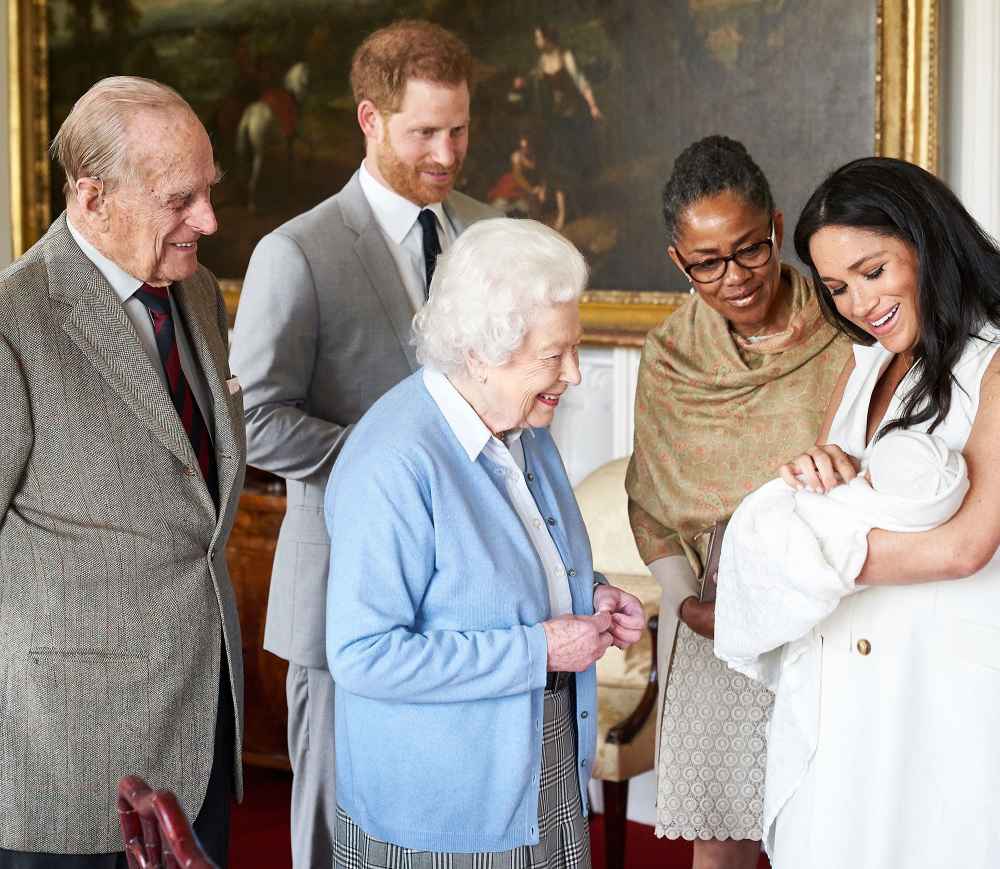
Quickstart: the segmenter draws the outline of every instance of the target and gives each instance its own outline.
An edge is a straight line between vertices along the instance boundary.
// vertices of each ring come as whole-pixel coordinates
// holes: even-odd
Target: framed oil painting
[[[680,149],[701,136],[720,131],[744,142],[765,171],[790,225],[822,175],[849,159],[871,153],[900,156],[936,170],[938,0],[365,0],[89,0],[10,0],[12,176],[16,253],[31,245],[61,207],[60,185],[44,146],[78,96],[103,75],[147,75],[173,85],[189,100],[209,130],[225,177],[215,195],[220,231],[201,245],[203,262],[224,280],[234,298],[251,252],[264,233],[340,189],[364,156],[347,79],[352,50],[370,30],[399,17],[428,17],[457,32],[468,42],[479,64],[470,151],[458,186],[510,214],[535,217],[559,229],[585,253],[592,269],[592,288],[582,305],[588,341],[634,343],[678,303],[681,278],[668,266],[659,200],[663,184]]]

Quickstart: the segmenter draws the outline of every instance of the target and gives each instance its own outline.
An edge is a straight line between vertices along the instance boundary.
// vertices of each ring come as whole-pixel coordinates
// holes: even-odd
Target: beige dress
[[[648,564],[674,555],[686,558],[685,571],[699,573],[704,552],[698,534],[733,512],[741,499],[771,478],[779,464],[814,444],[829,395],[850,353],[850,344],[822,319],[812,286],[790,266],[783,264],[783,279],[791,295],[791,314],[787,331],[752,345],[732,334],[725,319],[695,296],[646,338],[637,389],[635,447],[627,477],[630,518],[639,552]],[[662,675],[658,751],[657,834],[674,838],[760,839],[767,717],[771,693],[716,660],[711,643],[676,621],[677,589],[665,589],[660,618],[659,671]]]

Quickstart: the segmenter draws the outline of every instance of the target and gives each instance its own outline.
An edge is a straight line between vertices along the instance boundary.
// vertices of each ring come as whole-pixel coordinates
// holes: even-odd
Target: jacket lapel
[[[61,216],[53,225],[45,239],[50,295],[72,307],[61,327],[118,396],[155,437],[183,465],[196,468],[199,464],[167,389],[138,338],[119,298],[101,274],[75,243]],[[174,286],[173,291],[195,359],[203,372],[211,394],[218,471],[220,516],[240,470],[241,454],[234,415],[230,414],[222,370],[226,364],[226,350],[221,335],[208,336],[200,324],[218,321],[213,307],[209,311],[204,292],[198,293],[196,281],[205,279],[200,275]],[[215,517],[215,507],[205,482],[195,475],[205,508]]]
[[[202,373],[211,398],[211,408],[218,481],[219,513],[223,515],[241,467],[242,457],[239,414],[230,410],[230,398],[227,392],[226,380],[228,375],[227,346],[218,329],[214,327],[218,320],[215,304],[214,287],[205,285],[207,280],[201,271],[189,280],[173,284],[172,293],[184,322],[185,333],[188,337],[192,353]]]
[[[458,209],[455,204],[453,197],[449,196],[442,204],[443,209],[452,227],[456,239],[466,228],[465,222],[460,214]]]
[[[65,225],[65,217],[60,217],[46,236],[46,254],[49,276],[49,292],[52,297],[70,305],[71,309],[62,326],[63,330],[106,381],[109,386],[161,443],[183,464],[197,463],[187,435],[176,413],[167,390],[141,345],[121,302],[105,279],[74,242]]]
[[[358,234],[354,249],[374,291],[378,296],[411,368],[414,372],[418,366],[414,347],[410,342],[412,321],[414,314],[413,306],[403,284],[396,264],[361,187],[357,172],[344,188],[341,205],[346,225]]]

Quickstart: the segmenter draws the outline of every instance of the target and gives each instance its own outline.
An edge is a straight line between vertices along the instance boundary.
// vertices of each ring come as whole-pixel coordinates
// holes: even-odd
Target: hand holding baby
[[[855,478],[860,470],[860,461],[846,453],[837,444],[819,444],[779,468],[779,475],[786,484],[798,491],[808,491],[825,494],[834,488]]]

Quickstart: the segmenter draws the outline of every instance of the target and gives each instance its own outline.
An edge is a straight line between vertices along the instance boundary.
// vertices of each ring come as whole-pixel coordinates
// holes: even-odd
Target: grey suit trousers
[[[291,806],[291,844],[296,869],[328,868],[332,866],[334,851],[333,835],[336,828],[334,722],[335,688],[332,677],[328,670],[290,663],[287,677],[288,733],[289,756],[293,771]]]

